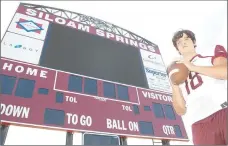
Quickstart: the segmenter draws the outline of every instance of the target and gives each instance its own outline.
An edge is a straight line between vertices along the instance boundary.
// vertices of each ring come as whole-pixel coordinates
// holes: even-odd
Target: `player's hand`
[[[177,60],[177,63],[181,63],[185,64],[185,65],[188,69],[189,71],[193,71],[195,66],[195,65],[188,60],[186,59],[181,58],[178,62]]]

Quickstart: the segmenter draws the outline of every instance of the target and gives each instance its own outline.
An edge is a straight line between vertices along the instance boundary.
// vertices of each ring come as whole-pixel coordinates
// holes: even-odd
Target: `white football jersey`
[[[181,84],[180,87],[182,91],[184,98],[185,98],[187,110],[186,115],[190,121],[188,121],[192,124],[209,116],[219,110],[225,107],[227,107],[227,80],[221,80],[213,78],[200,74],[194,72],[190,72],[188,77],[185,83]],[[224,47],[217,45],[214,52],[214,56],[205,56],[197,55],[193,57],[191,61],[194,65],[199,66],[213,66],[213,60],[217,57],[226,57],[227,59],[227,53]]]

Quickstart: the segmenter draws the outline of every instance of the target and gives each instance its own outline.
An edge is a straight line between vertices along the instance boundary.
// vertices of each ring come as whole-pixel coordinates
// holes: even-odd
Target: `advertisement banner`
[[[9,32],[7,32],[4,37],[1,43],[1,56],[7,58],[20,61],[26,62],[34,64],[38,64],[42,52],[43,44],[44,42],[40,40],[34,39],[20,35]]]
[[[171,89],[170,85],[169,78],[166,72],[162,72],[151,68],[145,67],[145,70],[148,83],[150,89],[153,89],[162,91],[171,93]]]
[[[161,55],[154,53],[143,50],[140,50],[141,55],[147,79],[148,84],[150,89],[158,90],[166,92],[171,92],[171,89],[168,76],[166,72],[166,68],[163,62]]]
[[[43,40],[45,39],[49,24],[49,22],[44,20],[39,19],[32,17],[31,17],[27,15],[16,13],[8,29],[8,31],[19,34],[24,35],[29,37],[38,39]]]
[[[144,50],[140,50],[141,55],[144,67],[148,67],[151,68],[164,72],[166,72],[166,68],[162,60],[162,59],[161,55],[154,53]]]

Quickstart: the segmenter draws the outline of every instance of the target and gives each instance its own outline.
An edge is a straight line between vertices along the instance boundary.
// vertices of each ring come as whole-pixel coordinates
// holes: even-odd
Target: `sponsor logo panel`
[[[161,71],[146,67],[145,66],[145,70],[148,83],[150,89],[158,90],[171,93],[171,88],[168,76],[166,72],[161,72]]]
[[[143,50],[140,50],[141,55],[143,64],[144,66],[147,79],[148,84],[150,89],[158,90],[166,92],[171,92],[171,88],[168,76],[166,70],[166,68],[163,62],[161,55],[154,53]]]
[[[50,22],[39,19],[35,18],[25,15],[17,13],[13,19],[13,20],[9,27],[8,31],[23,35],[34,38],[42,40],[44,40],[48,29],[49,23]]]
[[[140,51],[144,67],[155,68],[153,69],[159,70],[165,72],[166,72],[166,68],[162,60],[162,59],[161,55],[147,51],[141,49]]]
[[[27,37],[9,32],[7,32],[1,43],[1,56],[4,57],[11,59],[17,60],[34,64],[38,64],[41,54],[43,46],[43,41]]]

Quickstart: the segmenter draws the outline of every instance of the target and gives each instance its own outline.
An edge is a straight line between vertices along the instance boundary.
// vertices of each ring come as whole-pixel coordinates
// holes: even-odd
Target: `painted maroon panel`
[[[11,95],[1,94],[1,120],[4,122],[53,128],[76,131],[87,131],[111,133],[121,135],[125,135],[139,137],[154,137],[186,140],[187,137],[181,117],[175,114],[176,118],[175,120],[170,120],[166,118],[156,118],[153,111],[145,111],[143,106],[149,106],[152,110],[152,102],[171,105],[172,100],[170,95],[156,91],[134,87],[128,87],[129,97],[129,101],[123,101],[118,98],[114,99],[102,97],[104,88],[103,87],[103,81],[96,79],[98,82],[98,96],[92,96],[87,94],[68,91],[68,78],[70,73],[55,70],[6,59],[7,58],[1,58],[1,75],[15,76],[17,80]],[[35,82],[35,86],[32,98],[26,98],[15,96],[15,92],[18,80],[20,78],[34,80]],[[59,116],[59,119],[54,122],[59,122],[60,124],[45,124],[45,114],[47,109],[53,109],[64,115],[63,117]],[[139,123],[143,121],[146,122],[152,122],[154,134],[142,134],[140,131],[142,130]],[[177,133],[171,131],[174,125],[180,126],[183,137],[178,137]],[[56,92],[62,92],[64,96],[62,103],[56,103]],[[49,89],[48,95],[39,94],[38,92],[39,88],[44,88]],[[138,106],[139,110],[139,114],[134,113],[134,106]],[[89,77],[78,75],[84,79]],[[112,83],[117,86],[119,83]],[[61,121],[64,123],[61,125]]]

